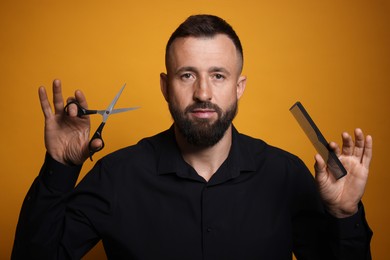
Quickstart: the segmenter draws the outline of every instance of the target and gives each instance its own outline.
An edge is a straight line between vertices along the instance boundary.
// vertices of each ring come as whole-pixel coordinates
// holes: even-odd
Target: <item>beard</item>
[[[180,132],[186,139],[189,144],[201,147],[211,147],[220,141],[231,124],[237,113],[237,99],[225,112],[218,106],[210,102],[198,102],[187,107],[184,111],[180,111],[180,109],[169,101],[169,109],[172,117],[173,117],[175,124]],[[216,122],[210,122],[210,119],[202,118],[190,119],[185,116],[193,110],[198,108],[203,109],[213,109],[218,115]]]

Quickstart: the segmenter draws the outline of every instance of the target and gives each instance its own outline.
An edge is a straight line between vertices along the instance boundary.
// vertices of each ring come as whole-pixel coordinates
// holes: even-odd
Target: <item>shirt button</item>
[[[207,229],[207,232],[211,232],[212,230],[211,226],[210,228],[209,226]]]
[[[360,228],[360,224],[358,223],[356,223],[355,226],[355,228]]]

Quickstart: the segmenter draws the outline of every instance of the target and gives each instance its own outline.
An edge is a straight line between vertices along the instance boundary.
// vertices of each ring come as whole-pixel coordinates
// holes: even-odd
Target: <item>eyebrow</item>
[[[176,76],[177,74],[181,74],[181,73],[189,71],[191,72],[195,72],[199,71],[194,67],[190,66],[185,66],[180,68],[176,71],[175,72]]]
[[[199,70],[192,66],[186,66],[179,68],[175,73],[175,74],[179,74],[187,71],[192,72],[193,72],[197,73],[198,71]],[[220,67],[214,66],[208,69],[209,74],[211,72],[221,72],[227,75],[229,75],[231,74],[228,70],[223,67]]]
[[[226,68],[222,67],[218,67],[214,66],[216,67],[212,67],[207,71],[212,72],[221,72],[227,75],[230,75],[230,73]]]

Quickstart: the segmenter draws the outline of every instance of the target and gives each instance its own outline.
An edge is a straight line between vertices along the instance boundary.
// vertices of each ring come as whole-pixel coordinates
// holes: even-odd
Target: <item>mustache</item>
[[[211,109],[217,112],[217,114],[221,115],[222,113],[222,109],[217,105],[213,103],[209,102],[197,102],[191,105],[187,106],[184,112],[187,113],[188,113],[196,109]]]

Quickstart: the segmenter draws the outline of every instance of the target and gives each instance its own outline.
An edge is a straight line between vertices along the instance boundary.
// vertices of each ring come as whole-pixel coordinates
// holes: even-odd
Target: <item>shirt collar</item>
[[[208,185],[216,185],[238,177],[242,172],[251,172],[256,170],[256,165],[253,156],[245,142],[243,142],[242,137],[233,125],[232,130],[232,145],[228,157],[208,182]],[[160,156],[158,166],[158,175],[175,174],[179,177],[204,182],[206,181],[197,174],[195,170],[188,164],[183,159],[175,139],[174,130],[172,125],[169,130],[165,131],[160,139],[157,149],[160,149]]]

